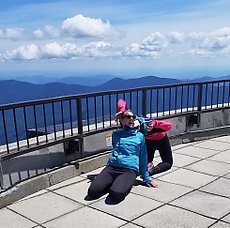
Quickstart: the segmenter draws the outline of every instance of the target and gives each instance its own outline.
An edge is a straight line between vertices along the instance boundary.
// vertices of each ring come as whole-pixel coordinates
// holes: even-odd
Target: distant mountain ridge
[[[225,75],[227,76],[223,76],[216,78],[208,76],[203,77],[190,80],[187,80],[185,81],[198,82],[210,81],[214,80],[212,81],[217,80],[221,80],[230,79],[230,75]]]
[[[48,83],[43,85],[39,85],[26,82],[21,82],[13,80],[3,80],[5,81],[0,81],[0,89],[1,93],[0,100],[0,104],[5,104],[9,103],[16,102],[31,100],[45,98],[49,98],[59,96],[63,96],[67,95],[78,94],[86,92],[91,92],[92,88],[90,87],[78,85],[69,85],[61,83]]]
[[[5,78],[2,80],[13,80],[23,82],[29,82],[29,83],[41,85],[49,83],[55,83],[57,82],[67,84],[73,84],[91,86],[96,86],[106,82],[110,80],[115,77],[109,75],[105,75],[85,76],[69,76],[65,77],[47,76],[43,76],[36,75],[32,76],[26,76],[12,77],[8,77],[11,79]]]
[[[72,84],[73,85],[57,82],[53,83],[41,84],[34,84],[26,82],[22,82],[14,80],[4,80],[0,81],[0,89],[1,93],[0,100],[0,104],[4,104],[22,101],[38,99],[69,95],[74,95],[95,92],[113,90],[126,89],[147,86],[151,86],[169,84],[177,83],[181,82],[180,80],[167,78],[159,78],[155,76],[148,76],[134,79],[126,79],[116,78],[109,80],[109,81],[97,86],[88,86]]]
[[[120,78],[121,79],[123,77],[117,77],[110,75],[104,74],[106,75],[101,74],[103,75],[85,76],[67,76],[63,77],[53,76],[45,76],[39,75],[29,76],[25,76],[11,77],[9,76],[2,79],[3,80],[13,80],[23,82],[28,82],[34,84],[43,85],[49,83],[56,83],[56,82],[73,85],[72,84],[78,85],[91,86],[99,86],[112,80],[118,79]],[[208,76],[204,76],[199,78],[192,79],[186,78],[188,79],[181,79],[181,81],[197,82],[202,81],[219,80],[226,79],[230,79],[230,75],[225,75],[227,76],[223,76],[216,78]],[[159,77],[155,76],[145,76],[137,78],[136,77],[132,79],[128,78],[126,79],[131,80],[142,79],[146,77],[155,77],[158,82],[155,83],[159,84],[162,79],[166,79],[166,78]],[[172,78],[171,77],[172,80],[176,80],[178,79]],[[170,78],[167,78],[168,81]]]
[[[103,90],[101,89],[106,90],[115,89],[115,90],[132,88],[148,86],[162,85],[169,84],[173,84],[183,82],[180,80],[168,78],[161,78],[154,76],[146,76],[144,77],[132,79],[127,79],[115,78],[99,86],[98,87],[99,91]]]
[[[0,89],[1,93],[0,98],[0,104],[5,104],[23,101],[61,96],[74,95],[88,93],[105,91],[112,90],[117,90],[133,88],[151,86],[170,84],[180,83],[185,81],[180,80],[171,78],[162,78],[155,76],[145,76],[143,77],[130,79],[114,78],[107,81],[100,81],[98,77],[96,80],[102,84],[93,86],[88,83],[88,85],[81,85],[79,80],[79,84],[75,84],[79,78],[75,78],[75,82],[71,84],[72,77],[69,77],[68,83],[63,83],[67,79],[63,78],[62,80],[63,82],[53,82],[42,84],[36,84],[28,82],[24,82],[15,80],[0,80]],[[204,81],[228,79],[230,78],[230,75],[222,77],[216,78],[209,77],[205,77],[192,80],[186,80],[190,82],[197,81]]]
[[[81,76],[73,77],[75,76],[65,77],[57,80],[57,82],[68,84],[77,84],[91,86],[97,86],[110,80],[115,77],[108,75],[98,75],[94,76],[90,76],[86,77]]]

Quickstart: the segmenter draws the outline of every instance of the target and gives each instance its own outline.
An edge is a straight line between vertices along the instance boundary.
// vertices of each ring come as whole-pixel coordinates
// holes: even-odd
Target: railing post
[[[199,113],[201,111],[202,107],[202,86],[204,85],[200,84],[199,83],[198,92],[198,97],[197,106]]]
[[[201,114],[200,113],[202,109],[202,94],[203,84],[199,84],[198,91],[198,99],[197,103],[198,101],[197,105],[197,109],[199,113],[197,115],[197,127],[201,126],[200,125],[200,120],[201,122],[200,118]]]
[[[82,111],[82,102],[81,98],[77,98],[76,102],[77,104],[77,114],[78,120],[77,118],[78,126],[78,134],[80,135],[79,142],[79,152],[82,158],[84,149],[83,130],[83,126]]]
[[[2,159],[0,156],[0,188],[3,189],[4,187],[4,183],[3,174],[2,163]]]
[[[147,112],[146,106],[147,100],[147,95],[146,90],[142,90],[142,115],[145,116],[146,116]]]

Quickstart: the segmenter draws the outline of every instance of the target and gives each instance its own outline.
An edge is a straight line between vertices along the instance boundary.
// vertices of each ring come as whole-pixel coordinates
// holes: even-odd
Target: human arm
[[[170,130],[172,127],[172,123],[170,121],[164,120],[153,120],[148,126],[146,130],[149,132],[147,133],[151,133],[162,132]]]
[[[136,127],[138,125],[139,126],[139,130],[142,134],[146,135],[148,134],[147,129],[147,124],[144,118],[145,117],[140,117],[136,116],[134,124],[135,124]]]
[[[147,165],[147,153],[145,140],[143,134],[142,137],[142,141],[140,146],[139,161],[139,165],[141,177],[143,178],[143,182],[149,187],[157,187],[157,184],[152,181],[149,175]]]

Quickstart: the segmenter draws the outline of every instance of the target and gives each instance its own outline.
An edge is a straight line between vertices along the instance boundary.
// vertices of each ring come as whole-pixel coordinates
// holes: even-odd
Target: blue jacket
[[[147,165],[147,154],[145,141],[144,136],[142,133],[129,129],[123,129],[113,132],[112,138],[113,150],[112,156],[110,157],[108,161],[108,165],[109,165],[126,168],[134,170],[137,173],[141,172],[140,173],[145,183],[147,183],[151,182],[151,178],[149,177]]]

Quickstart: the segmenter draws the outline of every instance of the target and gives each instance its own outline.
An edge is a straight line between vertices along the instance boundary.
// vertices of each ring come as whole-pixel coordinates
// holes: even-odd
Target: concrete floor
[[[6,207],[0,209],[0,227],[5,228],[25,228],[34,227],[59,228],[94,227],[99,228],[103,227],[107,228],[118,227],[128,228],[149,227],[165,228],[170,227],[192,227],[196,228],[205,227],[219,228],[230,227],[230,136],[224,136],[200,142],[179,145],[173,147],[174,157],[174,167],[169,171],[155,176],[155,182],[160,186],[157,188],[149,188],[143,186],[137,181],[131,192],[124,201],[116,205],[107,204],[106,195],[98,200],[88,201],[84,199],[89,185],[93,176],[99,173],[101,169],[72,178],[22,199]],[[159,157],[156,157],[155,163],[159,162]]]

